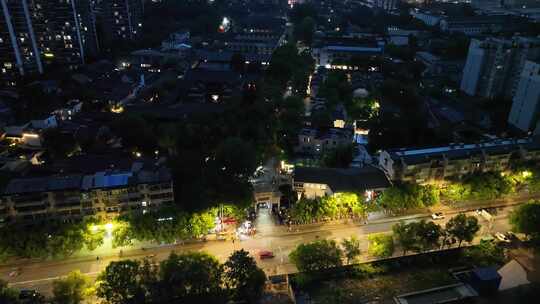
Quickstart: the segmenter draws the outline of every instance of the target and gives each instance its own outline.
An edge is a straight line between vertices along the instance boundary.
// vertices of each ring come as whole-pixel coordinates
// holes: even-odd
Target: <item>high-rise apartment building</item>
[[[513,99],[512,107],[509,115],[508,122],[514,126],[525,132],[532,132],[537,125],[540,114],[540,64],[531,61],[527,61],[524,66],[516,93]]]
[[[104,40],[110,44],[120,40],[135,40],[140,37],[143,24],[144,0],[100,0],[96,5],[100,11],[102,18]]]
[[[461,90],[471,96],[479,96],[487,98],[503,97],[510,99],[513,97],[516,91],[521,73],[526,60],[535,60],[540,57],[540,38],[513,37],[512,39],[508,39],[490,38],[483,40],[472,39],[470,45],[461,83]]]
[[[0,87],[14,86],[18,78],[31,74],[44,72],[47,65],[54,63],[73,68],[85,63],[85,59],[88,55],[97,52],[97,40],[95,31],[94,20],[89,0],[0,0]]]

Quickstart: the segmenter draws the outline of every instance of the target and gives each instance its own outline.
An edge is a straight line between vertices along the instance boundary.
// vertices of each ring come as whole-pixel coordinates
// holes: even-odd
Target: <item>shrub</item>
[[[368,236],[369,246],[368,253],[372,256],[382,258],[389,257],[393,255],[394,249],[394,244],[392,235],[389,235],[381,233],[373,234]]]

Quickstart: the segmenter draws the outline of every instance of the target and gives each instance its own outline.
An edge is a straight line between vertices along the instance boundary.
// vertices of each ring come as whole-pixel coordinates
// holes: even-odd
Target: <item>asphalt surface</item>
[[[285,227],[275,225],[273,219],[268,210],[262,209],[255,224],[258,231],[256,235],[242,241],[210,241],[179,245],[164,246],[142,250],[140,248],[122,252],[122,258],[117,252],[113,252],[108,256],[101,256],[98,261],[95,256],[90,256],[51,261],[31,261],[25,260],[15,261],[9,265],[0,266],[0,278],[7,280],[12,287],[23,289],[34,289],[44,294],[50,294],[52,281],[64,275],[73,270],[78,270],[94,278],[112,261],[123,259],[135,259],[148,257],[158,262],[168,257],[171,252],[204,251],[216,256],[220,261],[224,261],[233,251],[241,249],[247,250],[256,258],[259,265],[268,275],[295,272],[295,267],[288,261],[288,254],[299,244],[321,239],[333,239],[339,241],[354,235],[360,240],[362,253],[361,260],[366,261],[374,258],[367,256],[368,246],[367,236],[372,233],[391,232],[392,226],[401,220],[408,221],[415,221],[423,219],[431,219],[429,214],[420,214],[401,217],[385,218],[367,223],[346,222],[305,225],[288,232]],[[500,208],[491,223],[479,216],[482,228],[475,241],[479,241],[480,237],[486,234],[498,232],[505,232],[509,230],[508,215],[514,206]],[[270,250],[275,254],[274,258],[261,260],[258,256],[260,250]],[[434,220],[439,224],[444,225],[453,214],[448,213],[446,219]],[[395,251],[396,257],[402,253],[397,247]],[[18,272],[16,276],[9,276],[14,271]],[[474,211],[467,214],[474,215]]]

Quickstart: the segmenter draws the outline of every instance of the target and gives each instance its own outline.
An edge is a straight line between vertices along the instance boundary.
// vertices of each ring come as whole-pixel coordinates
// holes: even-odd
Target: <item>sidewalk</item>
[[[334,230],[341,229],[346,225],[350,225],[360,227],[372,224],[379,224],[404,220],[430,218],[431,214],[437,212],[442,212],[448,215],[484,208],[493,208],[508,207],[518,205],[535,198],[540,198],[540,194],[526,194],[508,197],[487,202],[478,201],[468,205],[457,208],[446,205],[441,205],[424,210],[427,212],[398,216],[387,215],[375,220],[370,220],[366,223],[360,220],[347,219],[292,226],[293,231],[288,232],[286,225],[276,225],[270,229],[257,233],[261,237],[279,237],[285,235],[299,235],[323,230]],[[172,247],[205,243],[201,240],[190,240],[175,244],[156,244],[148,242],[138,243],[133,246],[113,249],[111,248],[109,252],[79,252],[68,258],[72,263],[95,260],[97,255],[103,258],[119,257],[119,251],[123,250],[123,257],[131,256],[135,255],[142,256],[157,248]],[[65,259],[32,259],[16,258],[0,263],[0,267],[15,267],[22,265],[47,262],[48,263],[65,263]],[[208,242],[221,242],[221,241],[209,239]],[[147,250],[140,250],[142,246]]]
[[[522,204],[532,199],[540,198],[540,194],[522,194],[489,201],[474,201],[471,203],[457,208],[452,206],[440,204],[434,207],[425,209],[426,212],[406,215],[396,216],[387,214],[380,218],[373,220],[369,220],[366,224],[361,220],[349,218],[308,224],[294,225],[291,232],[287,232],[286,226],[277,226],[285,233],[289,235],[298,235],[313,232],[320,231],[322,226],[327,230],[340,229],[344,225],[354,225],[359,227],[371,224],[379,224],[404,220],[418,219],[427,218],[431,219],[431,214],[438,212],[442,212],[447,215],[452,215],[484,208],[493,208],[510,207]],[[281,234],[263,234],[263,236],[270,237],[276,237]]]

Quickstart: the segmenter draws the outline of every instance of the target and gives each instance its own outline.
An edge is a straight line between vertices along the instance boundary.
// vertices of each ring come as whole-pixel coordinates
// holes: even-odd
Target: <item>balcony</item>
[[[65,202],[61,203],[56,203],[55,206],[58,209],[64,210],[67,209],[80,209],[81,207],[81,203],[79,202]]]
[[[158,200],[172,198],[173,196],[174,195],[170,192],[168,192],[166,193],[150,195],[150,199],[153,200]]]
[[[16,205],[22,204],[43,203],[43,201],[47,199],[47,194],[43,193],[36,193],[38,194],[19,195],[13,196],[11,197],[11,201]]]
[[[23,206],[16,206],[15,209],[17,213],[32,213],[47,212],[45,211],[49,208],[48,204],[39,204],[41,205]]]

